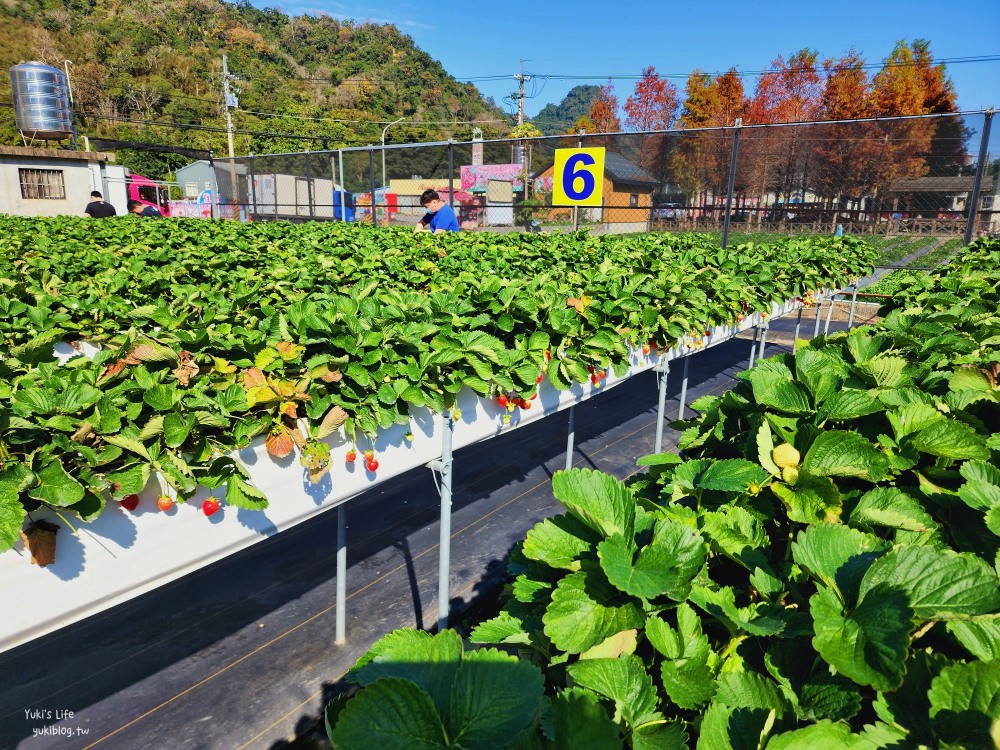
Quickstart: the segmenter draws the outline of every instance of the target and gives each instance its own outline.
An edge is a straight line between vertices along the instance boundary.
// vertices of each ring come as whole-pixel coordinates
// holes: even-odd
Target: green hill
[[[600,87],[595,85],[579,85],[570,90],[559,105],[549,104],[542,109],[537,116],[531,118],[531,122],[545,135],[555,135],[568,132],[579,118],[588,114],[592,102],[600,92]]]
[[[482,128],[486,137],[500,137],[509,130],[509,118],[471,84],[459,82],[394,26],[344,21],[325,16],[289,16],[275,9],[257,9],[244,0],[236,4],[210,0],[4,0],[0,5],[0,60],[5,70],[19,61],[38,60],[59,67],[69,59],[80,135],[212,150],[219,155],[227,153],[222,87],[222,54],[227,54],[230,72],[238,76],[239,106],[233,113],[237,154],[287,152],[379,143],[384,122],[405,116],[408,120],[392,128],[392,143],[471,138],[473,123]],[[0,144],[20,144],[13,118],[9,76],[0,77]],[[135,156],[154,177],[189,161],[188,156],[143,154]]]

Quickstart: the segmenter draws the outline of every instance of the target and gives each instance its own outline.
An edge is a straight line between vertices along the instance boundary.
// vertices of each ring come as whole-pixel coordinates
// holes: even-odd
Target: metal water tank
[[[47,140],[65,140],[73,135],[73,117],[70,101],[68,81],[65,73],[57,68],[35,61],[16,64],[9,69],[14,103],[16,127],[25,138]]]

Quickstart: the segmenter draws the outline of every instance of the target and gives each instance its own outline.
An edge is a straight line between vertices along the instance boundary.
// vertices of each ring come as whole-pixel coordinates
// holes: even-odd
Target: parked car
[[[674,202],[668,202],[656,205],[652,209],[652,219],[655,221],[676,221],[684,218],[684,208],[682,204]]]

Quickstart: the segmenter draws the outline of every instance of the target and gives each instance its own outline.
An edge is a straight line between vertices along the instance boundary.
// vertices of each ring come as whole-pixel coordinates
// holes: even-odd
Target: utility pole
[[[518,100],[518,124],[519,128],[524,125],[524,100],[525,96],[524,91],[526,81],[531,80],[532,76],[524,74],[524,59],[520,59],[520,73],[512,77],[519,83],[519,91],[510,95]],[[523,143],[518,146],[517,157],[514,163],[524,164],[525,160]]]
[[[230,173],[230,182],[232,193],[232,203],[234,207],[239,201],[239,193],[237,185],[234,148],[233,125],[231,110],[239,106],[237,95],[230,90],[230,81],[237,78],[229,73],[227,63],[227,56],[223,54],[222,59],[223,72],[222,77],[226,119],[227,123],[227,133]]]

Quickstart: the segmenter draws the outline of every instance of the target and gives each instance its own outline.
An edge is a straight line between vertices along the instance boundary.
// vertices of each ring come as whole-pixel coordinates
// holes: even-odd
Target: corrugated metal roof
[[[608,151],[605,155],[605,174],[615,183],[648,186],[655,186],[659,183],[653,176],[628,160],[620,154]]]

